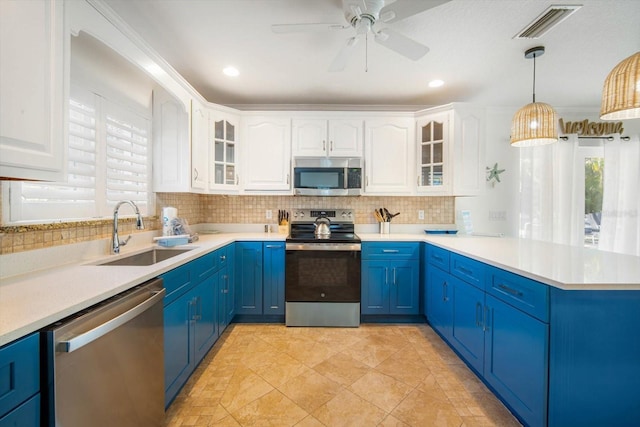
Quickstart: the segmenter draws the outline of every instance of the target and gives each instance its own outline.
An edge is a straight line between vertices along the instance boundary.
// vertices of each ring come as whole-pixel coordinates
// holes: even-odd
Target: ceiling
[[[524,58],[524,50],[539,45],[545,46],[547,52],[536,60],[536,100],[558,107],[599,108],[603,80],[616,64],[640,49],[640,0],[557,0],[454,0],[403,20],[386,26],[428,46],[431,52],[414,62],[376,43],[358,44],[344,72],[328,72],[329,65],[349,37],[353,36],[353,29],[324,32],[274,34],[270,24],[311,23],[345,23],[341,0],[104,0],[199,92],[209,101],[242,109],[275,104],[319,106],[354,106],[410,108],[440,105],[452,102],[472,102],[492,106],[519,107],[531,101],[533,61]],[[552,4],[583,4],[580,9],[541,38],[534,40],[513,39],[515,35]],[[229,64],[239,68],[240,75],[232,79],[221,72]],[[446,85],[432,89],[426,84],[433,79],[443,79]]]

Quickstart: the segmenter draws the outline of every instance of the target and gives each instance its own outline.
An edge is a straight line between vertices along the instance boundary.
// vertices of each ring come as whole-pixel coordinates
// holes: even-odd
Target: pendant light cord
[[[536,55],[537,54],[533,53],[533,91],[532,89],[533,97],[533,103],[535,103],[535,91],[536,73]]]

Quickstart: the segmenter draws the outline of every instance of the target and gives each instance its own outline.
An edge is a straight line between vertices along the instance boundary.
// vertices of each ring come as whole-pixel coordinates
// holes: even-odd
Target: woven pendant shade
[[[545,103],[535,102],[526,105],[517,111],[512,119],[511,134],[511,146],[524,147],[544,145],[556,142],[558,140],[557,127],[557,119],[555,110],[549,105]]]
[[[533,58],[533,102],[524,106],[516,112],[512,120],[510,141],[512,146],[519,147],[527,147],[544,145],[553,143],[558,141],[557,126],[557,119],[555,110],[548,104],[535,101],[535,59],[543,54],[545,50],[543,46],[538,46],[525,51],[525,58],[529,59]]]
[[[610,72],[605,81],[603,89],[600,118],[604,120],[616,120],[636,118],[640,118],[640,53],[639,51],[621,62]]]

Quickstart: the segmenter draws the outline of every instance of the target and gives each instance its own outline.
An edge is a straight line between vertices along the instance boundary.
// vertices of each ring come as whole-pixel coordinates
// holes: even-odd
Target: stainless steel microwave
[[[361,165],[362,161],[360,158],[338,158],[334,159],[326,158],[302,158],[294,160],[294,194],[305,196],[359,196],[362,192],[362,169]]]

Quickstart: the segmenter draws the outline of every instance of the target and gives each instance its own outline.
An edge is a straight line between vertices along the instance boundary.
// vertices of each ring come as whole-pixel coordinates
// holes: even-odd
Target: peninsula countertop
[[[199,241],[185,246],[192,250],[149,266],[97,266],[98,262],[115,257],[117,255],[103,255],[80,261],[2,279],[0,283],[0,346],[26,335],[208,253],[235,241],[284,241],[286,237],[283,233],[223,233],[212,235],[202,235]],[[565,290],[640,290],[640,257],[569,246],[510,238],[440,235],[430,235],[415,233],[381,235],[376,233],[358,233],[363,242],[386,241],[403,241],[426,242],[477,260]],[[155,246],[150,243],[131,252],[125,251],[121,256],[126,256]],[[12,255],[2,255],[0,259],[0,268],[13,260]],[[39,251],[32,251],[36,263]]]

